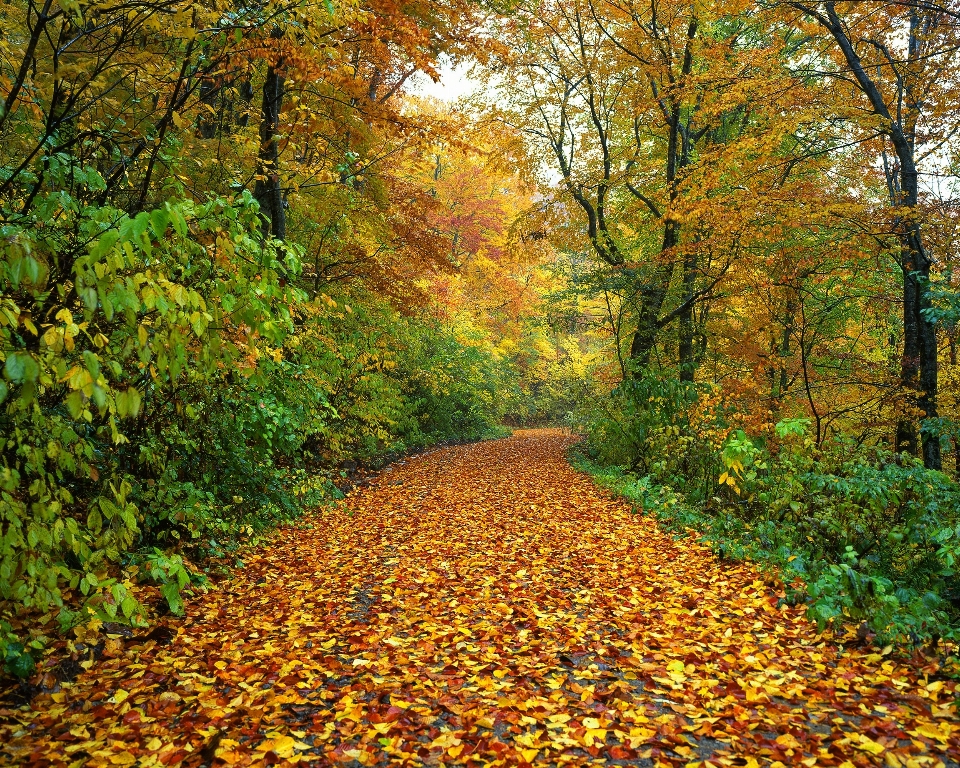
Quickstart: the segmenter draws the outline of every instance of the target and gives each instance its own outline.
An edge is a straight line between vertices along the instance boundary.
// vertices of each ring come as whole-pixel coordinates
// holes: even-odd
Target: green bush
[[[612,392],[588,399],[574,416],[574,425],[585,434],[587,450],[592,458],[602,465],[627,467],[633,473],[650,476],[661,483],[684,488],[687,493],[696,493],[703,496],[712,492],[718,461],[704,435],[705,429],[724,420],[721,412],[707,414],[710,425],[694,418],[694,409],[706,388],[648,372],[620,383]]]
[[[399,359],[397,372],[405,400],[411,409],[410,416],[401,432],[408,445],[450,439],[477,439],[504,434],[498,427],[519,397],[518,383],[510,366],[503,365],[496,355],[485,346],[482,334],[464,328],[459,335],[437,323],[424,323],[409,328],[405,347]]]
[[[139,613],[124,585],[109,576],[110,566],[142,538],[157,536],[151,493],[143,493],[144,479],[172,498],[184,493],[168,480],[177,473],[177,458],[197,443],[191,427],[199,418],[197,393],[211,390],[260,346],[279,344],[290,325],[288,306],[297,297],[281,284],[298,269],[295,252],[261,240],[256,204],[248,194],[234,201],[216,199],[206,204],[172,200],[133,217],[107,206],[82,205],[58,190],[36,206],[33,218],[8,216],[2,231],[0,259],[0,347],[5,357],[0,395],[0,430],[5,436],[0,474],[0,598],[40,611],[62,604],[64,588],[76,592],[105,619],[130,618]],[[87,170],[82,179],[93,190],[103,183],[95,171]]]
[[[809,615],[822,628],[847,621],[866,622],[881,642],[913,642],[941,638],[960,641],[960,583],[956,571],[960,556],[960,486],[942,473],[924,469],[918,460],[837,440],[818,450],[806,433],[804,420],[791,419],[776,424],[776,440],[766,441],[749,437],[741,431],[732,431],[715,461],[718,467],[711,496],[703,498],[700,480],[674,476],[674,483],[665,482],[662,474],[644,474],[580,457],[580,465],[608,486],[658,518],[667,529],[679,533],[695,527],[722,557],[753,559],[779,569],[788,584],[796,584],[788,599],[806,601]]]
[[[133,567],[138,573],[140,581],[158,585],[171,613],[182,617],[184,611],[183,592],[195,579],[188,570],[181,556],[167,554],[156,548],[133,558]]]
[[[36,668],[36,658],[43,648],[43,640],[39,638],[33,638],[24,643],[13,631],[10,624],[5,621],[0,621],[0,663],[4,672],[17,678],[28,678]]]

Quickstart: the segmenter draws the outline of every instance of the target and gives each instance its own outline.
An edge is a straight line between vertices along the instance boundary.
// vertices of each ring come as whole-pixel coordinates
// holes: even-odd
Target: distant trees
[[[735,330],[745,339],[733,355],[746,354],[769,326],[781,328],[765,359],[781,358],[773,396],[780,408],[792,380],[797,407],[816,410],[817,370],[799,330],[807,323],[797,313],[810,307],[804,282],[816,278],[820,257],[795,242],[826,242],[841,223],[846,232],[846,264],[828,258],[841,270],[874,272],[873,290],[883,297],[889,272],[868,262],[895,247],[902,278],[901,320],[880,319],[901,343],[898,397],[883,397],[897,450],[921,452],[928,467],[939,468],[942,419],[937,409],[937,332],[928,287],[942,275],[926,242],[926,204],[920,164],[948,166],[951,141],[960,128],[955,72],[957,64],[957,10],[953,3],[715,2],[697,3],[584,0],[570,4],[539,2],[523,5],[501,29],[515,44],[503,63],[510,77],[492,76],[492,83],[507,100],[500,119],[523,130],[535,166],[551,165],[559,178],[557,201],[581,219],[582,243],[592,251],[634,324],[625,353],[632,371],[667,362],[681,380],[694,381],[696,369],[713,356],[722,370],[720,341],[743,321],[738,293],[771,267],[770,256],[782,242],[788,266],[778,291],[783,303]],[[798,353],[806,360],[804,386],[785,373]],[[886,373],[874,372],[872,387],[890,389]],[[575,249],[569,226],[554,234]],[[941,254],[942,270],[952,255]]]

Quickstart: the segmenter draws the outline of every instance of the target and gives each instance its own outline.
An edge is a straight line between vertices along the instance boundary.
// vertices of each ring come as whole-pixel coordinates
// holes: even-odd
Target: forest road
[[[0,734],[0,763],[22,765],[404,765],[647,765],[924,766],[955,765],[960,751],[960,727],[951,707],[954,683],[927,677],[874,648],[843,650],[819,637],[800,607],[777,606],[779,596],[752,565],[721,562],[692,538],[678,542],[571,468],[564,457],[574,439],[556,430],[526,430],[506,439],[438,450],[396,464],[335,509],[319,510],[245,557],[245,567],[189,603],[187,618],[164,620],[174,634],[110,638],[101,657],[73,682],[33,699],[30,709],[8,710]]]

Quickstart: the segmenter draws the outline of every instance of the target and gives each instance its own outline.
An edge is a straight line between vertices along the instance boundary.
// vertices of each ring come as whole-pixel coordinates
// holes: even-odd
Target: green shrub
[[[632,473],[650,476],[655,482],[683,489],[686,494],[699,499],[708,498],[713,493],[719,462],[710,441],[714,432],[725,433],[723,411],[716,408],[700,414],[698,404],[709,388],[647,372],[622,382],[612,392],[587,400],[573,416],[573,426],[586,435],[586,448],[591,458],[602,465],[626,467]]]
[[[717,458],[721,469],[709,498],[699,497],[699,480],[693,481],[693,492],[683,486],[683,477],[675,486],[664,482],[661,475],[638,476],[627,467],[603,466],[584,457],[577,459],[581,467],[658,519],[669,530],[679,533],[695,527],[722,557],[753,559],[779,569],[788,585],[797,580],[802,592],[793,591],[788,598],[808,602],[808,614],[822,629],[843,621],[866,622],[882,642],[912,642],[940,638],[960,641],[960,584],[956,570],[960,557],[960,486],[942,473],[924,469],[918,461],[877,449],[860,448],[839,440],[818,450],[806,434],[804,420],[792,419],[776,424],[777,444],[773,453],[765,442],[738,431],[731,433]]]
[[[156,548],[133,559],[133,568],[137,571],[140,581],[158,585],[171,613],[180,616],[184,614],[183,590],[195,580],[200,581],[199,577],[195,578],[188,570],[182,556],[167,554]]]
[[[82,195],[74,199],[60,189],[37,201],[31,216],[7,215],[0,233],[0,346],[4,360],[0,394],[0,430],[7,438],[0,448],[0,599],[39,611],[62,604],[67,589],[105,619],[132,619],[141,612],[124,585],[109,574],[112,567],[142,539],[155,539],[166,522],[153,516],[178,513],[153,511],[157,493],[180,502],[191,490],[177,486],[180,461],[198,442],[197,424],[213,390],[249,357],[281,342],[290,325],[289,306],[298,296],[282,282],[299,268],[295,251],[261,239],[256,204],[248,193],[234,201],[216,199],[204,204],[175,199],[132,217],[112,207],[85,203],[104,183],[95,170],[72,171],[70,188]],[[51,173],[67,165],[53,162]]]
[[[13,631],[9,623],[5,621],[0,621],[0,663],[4,672],[17,678],[28,678],[36,668],[36,658],[44,647],[43,638],[33,638],[24,643]]]
[[[428,442],[451,439],[477,439],[504,434],[498,427],[519,397],[518,383],[513,373],[484,342],[483,334],[468,328],[460,329],[459,333],[443,327],[438,323],[425,323],[409,328],[405,346],[398,361],[397,375],[406,401],[410,405],[411,413],[401,432],[407,443]]]

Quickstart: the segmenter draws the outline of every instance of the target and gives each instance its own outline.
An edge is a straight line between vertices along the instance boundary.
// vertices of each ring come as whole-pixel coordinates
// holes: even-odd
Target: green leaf
[[[72,418],[79,419],[83,411],[84,405],[83,396],[80,391],[74,391],[65,399],[65,403]]]
[[[39,282],[40,274],[40,265],[38,261],[30,256],[26,256],[24,259],[24,265],[27,276],[31,283],[36,284]]]
[[[139,213],[133,221],[132,226],[132,233],[135,239],[141,237],[147,230],[151,222],[150,214],[144,211]]]
[[[84,364],[95,382],[100,376],[100,363],[98,357],[93,353],[87,350],[86,349],[83,353]]]
[[[129,387],[126,391],[118,394],[116,399],[118,412],[121,417],[134,417],[138,415],[141,405],[141,397],[139,392],[133,387]]]
[[[92,507],[88,513],[87,526],[94,534],[99,534],[102,528],[103,520],[100,512],[96,507]]]
[[[102,387],[98,385],[93,385],[91,392],[91,398],[98,408],[103,409],[106,402],[106,390]]]
[[[184,604],[181,596],[179,587],[176,582],[171,582],[163,585],[160,589],[161,593],[167,601],[170,610],[174,615],[181,616],[184,614]]]
[[[35,668],[35,663],[32,657],[27,653],[19,653],[12,656],[8,656],[4,665],[5,670],[9,673],[21,679],[29,677],[33,672]]]
[[[159,240],[164,238],[167,226],[170,220],[170,214],[166,209],[160,208],[153,211],[150,215],[150,227],[155,237]]]
[[[98,305],[98,294],[95,286],[85,286],[77,290],[86,308],[91,311],[95,310]]]
[[[121,601],[120,606],[122,612],[125,617],[129,619],[136,613],[139,612],[140,605],[136,599],[129,595]]]
[[[135,513],[136,508],[131,503],[121,509],[120,516],[122,521],[127,528],[133,531],[137,530],[137,523]]]
[[[12,353],[7,357],[4,369],[5,373],[10,380],[16,383],[31,382],[36,381],[39,376],[40,371],[37,363],[29,353],[17,351]]]
[[[189,231],[184,217],[179,208],[172,208],[169,212],[172,223],[175,230],[180,236],[185,237]]]
[[[96,242],[89,252],[94,259],[98,259],[110,251],[119,239],[120,235],[119,231],[112,229],[104,233]]]

